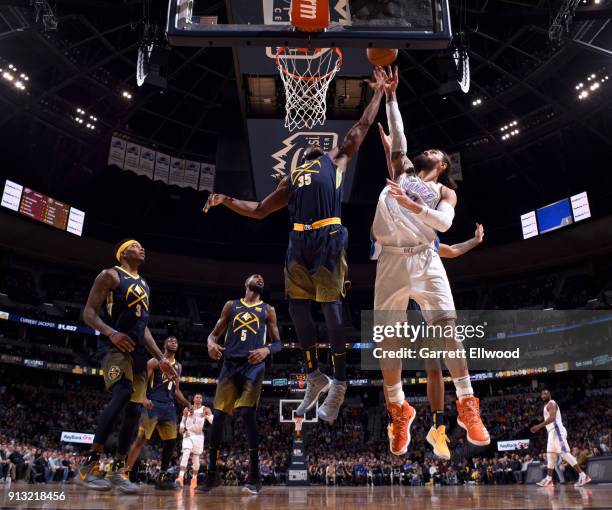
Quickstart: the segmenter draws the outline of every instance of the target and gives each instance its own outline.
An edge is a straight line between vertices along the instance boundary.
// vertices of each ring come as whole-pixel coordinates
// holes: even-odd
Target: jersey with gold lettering
[[[133,276],[118,265],[113,268],[117,273],[121,282],[117,288],[108,293],[105,307],[102,314],[103,321],[117,331],[128,335],[136,344],[135,354],[145,353],[144,346],[144,335],[149,316],[150,300],[150,288],[141,275]],[[101,351],[106,351],[112,345],[109,339],[101,335],[99,339]]]
[[[307,161],[293,170],[289,176],[290,182],[288,205],[289,216],[292,223],[310,224],[323,219],[341,216],[342,188],[344,173],[334,162],[325,154],[315,160]]]
[[[249,357],[249,351],[263,347],[265,345],[267,329],[266,318],[267,318],[266,305],[263,301],[252,304],[248,304],[242,299],[233,301],[226,333],[224,347],[224,358],[228,360],[241,360]]]

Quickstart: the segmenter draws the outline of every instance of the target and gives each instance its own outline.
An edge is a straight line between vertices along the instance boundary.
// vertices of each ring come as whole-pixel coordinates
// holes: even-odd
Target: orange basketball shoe
[[[401,404],[395,403],[388,403],[387,408],[391,417],[392,423],[388,425],[388,435],[391,453],[395,455],[402,455],[406,453],[411,439],[410,432],[410,428],[416,416],[416,412],[414,408],[409,405],[405,399]]]
[[[456,402],[458,413],[457,424],[467,431],[467,438],[470,443],[480,446],[485,446],[490,444],[490,437],[488,432],[481,419],[479,409],[479,399],[473,396],[461,399]]]

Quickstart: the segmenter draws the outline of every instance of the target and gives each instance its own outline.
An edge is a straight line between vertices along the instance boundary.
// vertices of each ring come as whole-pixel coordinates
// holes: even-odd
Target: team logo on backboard
[[[302,153],[309,145],[316,144],[320,145],[323,151],[327,152],[337,145],[338,139],[338,134],[334,132],[316,132],[300,131],[290,136],[282,141],[283,147],[278,151],[270,156],[275,159],[276,163],[273,167],[274,172],[271,177],[277,178],[290,174],[300,165]]]
[[[108,372],[108,376],[111,381],[115,380],[119,377],[121,373],[121,368],[120,370],[119,366],[114,365],[109,368]]]

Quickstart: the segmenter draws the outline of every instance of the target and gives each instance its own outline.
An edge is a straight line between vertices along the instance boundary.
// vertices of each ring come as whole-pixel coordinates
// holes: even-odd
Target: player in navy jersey
[[[147,326],[150,306],[150,288],[138,270],[145,259],[145,250],[137,240],[127,240],[116,246],[115,257],[119,264],[100,273],[93,284],[83,312],[83,319],[88,326],[100,332],[98,350],[103,357],[102,364],[106,389],[111,392],[111,400],[100,415],[92,447],[84,463],[79,468],[76,480],[88,488],[96,490],[110,490],[114,484],[123,493],[134,493],[138,491],[138,486],[130,482],[125,470],[125,459],[132,439],[136,431],[146,391],[147,357],[152,354],[168,378],[176,378],[177,374],[157,346]],[[122,425],[119,432],[117,450],[109,481],[98,468],[100,456],[117,420],[123,411]],[[106,305],[101,316],[97,314],[105,301]]]
[[[260,220],[287,205],[293,229],[290,234],[285,266],[285,280],[286,294],[289,299],[289,309],[300,345],[305,354],[308,374],[305,396],[296,413],[302,415],[315,405],[322,393],[330,391],[318,412],[319,419],[332,422],[337,418],[346,390],[346,358],[341,299],[345,296],[347,284],[346,250],[348,243],[348,231],[341,223],[341,206],[344,175],[350,161],[356,154],[378,112],[386,78],[384,70],[376,67],[372,81],[368,82],[374,93],[360,120],[349,130],[342,144],[325,153],[319,145],[313,144],[303,150],[301,164],[281,180],[274,191],[260,202],[243,201],[221,194],[211,194],[204,208],[205,213],[212,207],[222,204],[236,213]],[[317,335],[310,308],[313,300],[321,304],[332,355],[333,381],[319,370],[316,351]]]
[[[256,418],[256,411],[260,397],[267,356],[280,351],[281,345],[275,310],[271,305],[265,303],[261,300],[264,284],[263,276],[254,274],[245,281],[245,293],[244,298],[228,301],[224,306],[220,317],[208,338],[208,353],[213,360],[223,359],[221,371],[217,381],[211,436],[209,466],[205,484],[196,490],[208,492],[221,483],[216,466],[225,420],[235,409],[240,411],[244,419],[249,450],[249,473],[245,487],[251,493],[258,493],[261,487],[259,471],[258,438]],[[270,335],[271,343],[266,344],[266,336]],[[221,346],[220,341],[224,334],[226,338]]]
[[[147,364],[148,391],[143,403],[145,408],[142,412],[140,424],[137,437],[129,453],[126,465],[126,471],[131,470],[145,444],[151,439],[153,433],[156,429],[162,442],[161,465],[161,471],[156,483],[156,489],[163,490],[175,489],[176,485],[169,480],[167,471],[175,449],[177,436],[177,417],[175,401],[190,409],[191,405],[180,389],[178,379],[171,379],[163,373],[156,358],[151,358]],[[182,367],[175,357],[178,350],[178,341],[176,337],[170,335],[164,342],[164,355],[179,376],[182,371]]]

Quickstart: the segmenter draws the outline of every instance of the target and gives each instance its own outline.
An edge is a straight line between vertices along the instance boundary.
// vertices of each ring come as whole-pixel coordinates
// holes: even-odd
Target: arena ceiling
[[[121,0],[60,0],[50,3],[25,0],[0,0],[0,69],[12,65],[29,77],[23,91],[0,79],[0,134],[7,163],[3,171],[6,176],[27,177],[32,186],[67,201],[87,202],[86,208],[97,220],[97,233],[113,237],[117,223],[126,222],[125,231],[147,226],[150,232],[228,242],[232,234],[225,229],[173,227],[177,207],[195,215],[204,196],[188,191],[165,190],[151,185],[129,221],[108,213],[100,194],[117,194],[117,171],[105,167],[110,134],[118,130],[129,133],[141,142],[192,159],[215,163],[220,133],[227,128],[228,111],[239,118],[230,129],[243,131],[232,49],[217,48],[172,48],[168,59],[165,88],[135,85],[137,52],[145,24],[162,26],[167,5],[165,1]],[[599,215],[612,213],[609,171],[602,172],[612,152],[610,85],[605,83],[586,100],[579,100],[576,86],[595,73],[598,80],[610,73],[612,0],[591,0],[579,6],[569,31],[558,42],[549,39],[549,26],[565,0],[466,0],[450,2],[454,30],[464,32],[471,63],[471,93],[439,91],[446,79],[439,52],[400,52],[401,82],[398,92],[412,152],[431,145],[461,152],[464,170],[463,202],[454,234],[458,238],[470,232],[473,221],[487,222],[492,239],[508,240],[516,236],[514,223],[521,213],[592,185],[588,192]],[[363,148],[370,154],[360,160],[360,169],[349,208],[360,223],[368,221],[381,183],[363,168],[382,163],[376,139],[371,135]],[[219,167],[218,186],[221,190],[253,194],[249,168],[229,169]],[[283,218],[275,229],[250,229],[260,242],[284,243]],[[225,1],[211,1],[203,14],[226,17]],[[44,4],[51,6],[58,29],[46,29],[42,19]],[[77,107],[96,119],[91,130],[74,120]],[[502,127],[516,121],[521,133],[505,139]],[[499,193],[513,196],[508,206],[500,207]],[[40,6],[40,22],[31,3]]]

